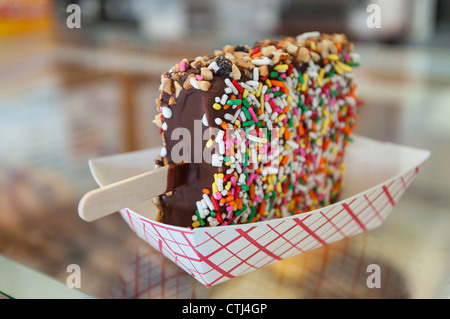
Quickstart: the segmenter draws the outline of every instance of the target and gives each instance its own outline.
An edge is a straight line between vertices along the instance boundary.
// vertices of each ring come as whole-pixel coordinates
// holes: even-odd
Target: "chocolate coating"
[[[223,94],[225,86],[223,77],[215,77],[210,90],[206,92],[194,89],[190,90],[183,90],[177,100],[177,104],[172,107],[176,115],[166,120],[168,128],[164,133],[166,137],[167,149],[171,150],[176,146],[184,149],[189,150],[186,159],[190,161],[187,182],[185,186],[174,191],[171,196],[163,195],[159,198],[162,208],[162,218],[165,223],[177,226],[186,226],[192,223],[191,217],[196,208],[195,200],[201,193],[203,188],[209,188],[213,181],[213,176],[219,169],[206,162],[207,158],[203,156],[198,156],[198,151],[202,152],[206,147],[206,142],[209,138],[210,134],[209,128],[203,125],[201,132],[195,132],[195,121],[202,121],[202,117],[206,113],[209,125],[215,127],[214,116],[211,111],[211,106],[214,102],[214,97]],[[185,136],[179,140],[172,139],[174,129],[184,128],[191,133],[190,136]],[[169,163],[175,162],[170,151],[167,155]],[[206,140],[202,136],[208,136]],[[200,157],[201,163],[198,163]]]

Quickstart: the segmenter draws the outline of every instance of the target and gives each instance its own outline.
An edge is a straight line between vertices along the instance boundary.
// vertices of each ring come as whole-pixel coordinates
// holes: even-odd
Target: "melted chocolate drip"
[[[167,124],[168,128],[164,133],[166,137],[166,147],[168,151],[167,156],[169,163],[174,163],[173,155],[180,155],[171,153],[174,147],[188,151],[183,157],[189,162],[186,179],[186,185],[178,189],[174,190],[172,195],[161,195],[160,200],[162,208],[162,221],[168,224],[184,227],[192,223],[192,216],[196,210],[196,201],[201,199],[202,188],[210,188],[214,180],[214,174],[223,169],[214,166],[207,162],[208,157],[198,153],[204,150],[211,150],[213,153],[213,148],[206,148],[206,142],[211,136],[210,129],[202,124],[202,129],[198,132],[195,131],[195,121],[201,121],[205,113],[210,127],[218,127],[213,120],[217,117],[221,117],[224,113],[214,113],[210,111],[219,112],[211,108],[215,101],[215,97],[222,95],[226,86],[224,82],[224,78],[216,76],[212,82],[212,88],[207,92],[195,89],[182,90],[177,100],[177,103],[171,107],[174,113],[171,118],[164,120]],[[182,135],[178,141],[178,137],[176,129],[181,133],[190,133]]]

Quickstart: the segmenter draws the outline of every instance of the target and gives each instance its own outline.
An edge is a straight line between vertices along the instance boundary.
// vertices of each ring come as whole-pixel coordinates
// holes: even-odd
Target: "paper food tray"
[[[123,218],[137,235],[195,278],[205,286],[211,286],[286,258],[380,226],[418,173],[420,168],[430,155],[429,151],[388,143],[376,141],[362,136],[354,136],[354,142],[347,147],[345,161],[347,169],[344,179],[344,185],[339,202],[314,211],[273,220],[241,225],[233,225],[190,229],[163,224],[155,221],[156,209],[150,200],[119,211]],[[89,164],[93,176],[100,187],[154,169],[154,160],[160,149],[156,148],[90,160]]]

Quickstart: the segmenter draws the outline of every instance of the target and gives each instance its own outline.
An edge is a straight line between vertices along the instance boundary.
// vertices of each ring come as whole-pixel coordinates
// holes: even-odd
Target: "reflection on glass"
[[[311,298],[318,299],[322,298],[345,299],[371,298],[376,299],[406,298],[410,297],[405,279],[399,270],[392,263],[366,244],[367,234],[361,234],[354,238],[350,238],[303,253],[208,288],[204,287],[191,276],[162,255],[153,249],[139,249],[117,279],[111,294],[113,298],[148,299],[160,298],[169,299],[222,298]],[[373,282],[370,275],[376,273],[368,266],[373,264],[379,267],[379,278],[380,288],[368,286],[367,281]]]

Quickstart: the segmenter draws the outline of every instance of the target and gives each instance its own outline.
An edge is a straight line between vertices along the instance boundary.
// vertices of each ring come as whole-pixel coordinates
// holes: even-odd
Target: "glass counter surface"
[[[385,222],[378,228],[286,259],[219,284],[206,288],[187,273],[157,251],[135,236],[119,215],[108,216],[95,224],[74,220],[73,224],[82,223],[82,235],[73,237],[70,246],[71,251],[57,261],[48,260],[48,268],[59,269],[54,273],[47,275],[4,256],[0,257],[0,292],[13,298],[181,298],[185,299],[198,298],[356,298],[450,298],[450,235],[448,231],[449,215],[434,204],[420,199],[420,192],[411,187],[404,195]]]

